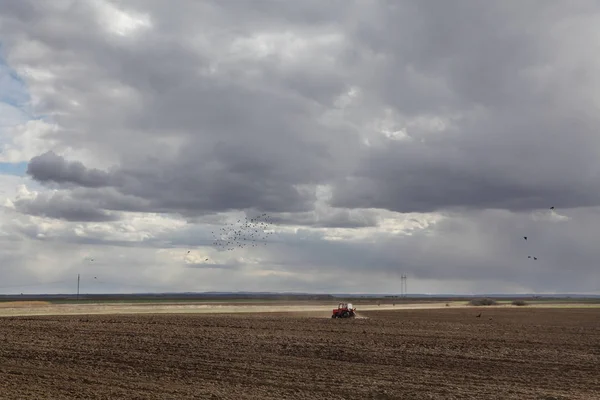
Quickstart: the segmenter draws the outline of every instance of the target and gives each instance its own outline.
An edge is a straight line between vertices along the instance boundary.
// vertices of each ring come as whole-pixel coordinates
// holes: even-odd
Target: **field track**
[[[174,399],[545,399],[600,400],[600,309],[504,308],[449,308],[442,309],[362,311],[364,318],[353,320],[332,320],[322,311],[297,314],[284,312],[227,314],[181,314],[41,316],[4,316],[0,323],[0,399]]]

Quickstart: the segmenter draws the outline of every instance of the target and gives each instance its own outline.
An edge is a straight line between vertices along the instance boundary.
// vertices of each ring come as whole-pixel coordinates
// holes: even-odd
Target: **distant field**
[[[301,312],[320,312],[327,316],[331,315],[331,310],[337,306],[337,302],[333,303],[321,302],[276,301],[234,302],[227,301],[217,302],[192,302],[160,302],[124,303],[120,302],[80,303],[73,302],[69,303],[54,304],[50,303],[44,304],[28,305],[26,301],[24,305],[13,302],[4,307],[0,307],[0,316],[67,315],[129,314],[160,314],[209,313],[213,314],[234,313]],[[374,303],[355,303],[359,313],[366,310],[407,309],[416,309],[425,308],[429,309],[444,308],[448,304],[453,307],[464,307],[464,304],[436,303],[409,303],[393,305],[389,304],[378,305]]]
[[[63,399],[218,399],[246,400],[315,399],[396,399],[583,400],[600,399],[600,321],[597,310],[584,308],[562,309],[505,306],[468,308],[464,306],[421,310],[402,309],[398,310],[363,311],[359,320],[333,320],[327,312],[218,314],[46,316],[8,317],[0,319],[0,399],[38,400],[42,398]]]
[[[0,302],[0,308],[25,308],[34,307],[47,306],[52,304],[50,302],[42,301],[3,301],[5,302]]]
[[[72,299],[50,300],[49,302],[53,304],[92,304],[105,303],[109,304],[114,303],[120,304],[125,303],[129,304],[134,303],[136,304],[141,303],[213,303],[220,303],[224,300],[208,299],[166,299],[79,299],[81,300]],[[226,299],[225,301],[229,303],[244,303],[267,302],[276,301],[278,300],[251,299]]]
[[[337,306],[338,301],[297,301],[246,299],[235,299],[233,300],[182,300],[178,301],[168,300],[151,300],[129,301],[121,300],[99,301],[69,301],[65,300],[57,302],[26,301],[20,302],[0,302],[0,316],[55,315],[141,314],[198,313],[254,313],[277,312],[321,312],[329,315],[332,309]],[[395,302],[385,302],[369,299],[358,299],[352,302],[359,312],[365,311],[388,310],[472,308],[467,301],[440,302],[428,301],[412,301],[406,300]],[[600,308],[600,302],[591,302],[533,301],[522,307],[513,306],[509,300],[504,300],[493,306],[480,306],[479,308]]]

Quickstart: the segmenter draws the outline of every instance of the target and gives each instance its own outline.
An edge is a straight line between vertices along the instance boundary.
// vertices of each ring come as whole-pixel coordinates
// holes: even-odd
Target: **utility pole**
[[[401,290],[400,297],[403,298],[404,296],[404,276],[405,275],[401,274],[400,279],[401,286]]]
[[[401,277],[401,297],[406,297],[407,293],[407,286],[406,284],[407,278],[405,274],[402,274]]]
[[[79,296],[80,280],[80,274],[78,274],[77,283],[77,300],[79,300]]]

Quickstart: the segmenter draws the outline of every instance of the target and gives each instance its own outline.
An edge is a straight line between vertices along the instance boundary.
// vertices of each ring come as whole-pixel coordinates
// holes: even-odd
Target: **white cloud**
[[[24,162],[28,162],[31,158],[56,146],[56,142],[49,137],[56,133],[58,129],[56,125],[40,120],[30,120],[25,122],[21,121],[4,130],[2,135],[2,142],[4,142],[0,156],[0,161],[13,163]]]
[[[95,9],[97,13],[97,18],[103,28],[104,27],[110,33],[120,36],[127,36],[138,33],[142,29],[147,29],[152,27],[152,24],[149,15],[143,13],[139,13],[127,10],[120,9],[110,2],[102,0],[95,0],[90,3]]]

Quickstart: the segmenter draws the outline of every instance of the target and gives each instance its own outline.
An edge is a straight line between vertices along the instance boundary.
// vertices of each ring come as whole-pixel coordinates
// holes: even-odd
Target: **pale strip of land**
[[[0,316],[39,316],[62,315],[91,315],[114,314],[158,314],[201,313],[223,314],[234,313],[268,313],[272,312],[295,313],[303,313],[310,312],[325,316],[329,316],[337,304],[326,304],[322,303],[310,304],[284,304],[280,305],[265,303],[239,305],[225,302],[218,304],[212,303],[163,304],[159,302],[147,304],[125,303],[109,304],[105,303],[65,304],[55,304],[43,302],[9,302],[0,304]],[[356,305],[359,316],[361,311],[388,310],[399,310],[461,308],[518,308],[509,303],[490,306],[476,307],[470,306],[467,302],[462,301],[458,302],[445,302],[389,304],[378,304]],[[599,308],[600,304],[570,303],[557,303],[541,302],[527,305],[528,308]]]
[[[116,314],[154,314],[177,313],[258,313],[281,312],[289,313],[304,312],[317,312],[330,313],[337,304],[321,304],[283,305],[264,304],[248,305],[224,304],[162,304],[158,303],[150,304],[123,303],[115,304],[89,303],[85,304],[51,304],[31,306],[21,306],[17,305],[0,307],[0,316],[64,315]],[[446,307],[445,303],[421,303],[419,304],[385,305],[361,305],[357,311],[403,309],[434,309]],[[460,305],[452,305],[456,307]]]

